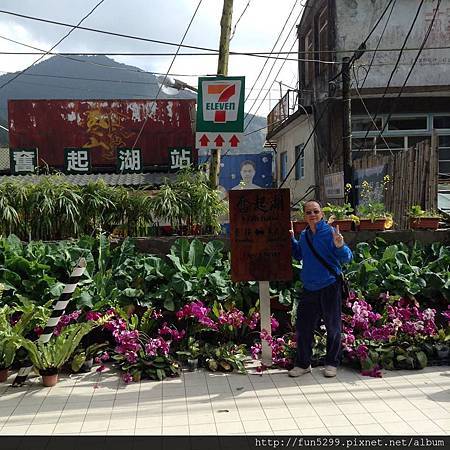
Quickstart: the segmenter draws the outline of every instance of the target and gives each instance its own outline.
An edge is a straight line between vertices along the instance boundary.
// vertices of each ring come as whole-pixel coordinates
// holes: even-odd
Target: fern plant
[[[23,313],[19,321],[13,325],[11,325],[10,318],[14,310],[8,306],[0,307],[0,370],[9,368],[13,363],[15,358],[16,352],[20,346],[20,339],[32,317],[35,312],[31,309]]]
[[[23,338],[19,339],[20,345],[24,347],[28,352],[29,357],[35,368],[38,369],[41,375],[52,375],[58,373],[59,369],[68,361],[80,343],[82,338],[91,331],[95,325],[91,322],[77,323],[68,326],[63,329],[58,336],[53,336],[48,343],[42,343],[38,341],[33,341]]]

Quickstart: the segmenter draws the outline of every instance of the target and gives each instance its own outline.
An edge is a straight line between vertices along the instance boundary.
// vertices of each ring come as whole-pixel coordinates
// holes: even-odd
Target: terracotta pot
[[[306,221],[293,221],[293,226],[294,234],[297,235],[301,233],[307,226],[308,225]]]
[[[431,229],[435,230],[438,228],[440,219],[438,218],[426,217],[422,217],[424,218],[410,218],[410,228],[413,229]]]
[[[51,387],[56,385],[58,380],[58,374],[54,374],[52,375],[42,375],[42,380],[43,386],[47,387]]]
[[[349,219],[343,219],[341,220],[336,220],[329,225],[333,225],[331,226],[336,227],[336,225],[340,225],[339,226],[340,231],[350,231],[352,230],[352,226],[353,220]]]
[[[359,230],[368,230],[379,231],[383,231],[385,230],[385,226],[386,220],[385,218],[381,219],[375,219],[373,222],[369,219],[360,219]]]
[[[0,382],[6,382],[8,377],[8,374],[9,372],[7,368],[5,369],[0,369]]]

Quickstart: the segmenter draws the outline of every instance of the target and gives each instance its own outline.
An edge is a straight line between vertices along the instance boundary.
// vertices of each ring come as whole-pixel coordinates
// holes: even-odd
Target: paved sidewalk
[[[295,379],[289,378],[285,371],[275,371],[262,375],[216,374],[204,371],[185,372],[181,378],[166,380],[162,382],[146,381],[124,385],[117,373],[111,370],[101,374],[95,373],[62,377],[58,385],[52,388],[41,388],[39,377],[33,378],[23,388],[11,388],[7,383],[0,385],[0,435],[59,435],[63,434],[100,435],[222,435],[237,434],[260,435],[378,435],[401,434],[446,435],[450,432],[450,367],[430,367],[421,371],[386,371],[383,378],[367,378],[348,368],[340,368],[336,379],[323,378],[322,368],[315,368],[311,373]]]

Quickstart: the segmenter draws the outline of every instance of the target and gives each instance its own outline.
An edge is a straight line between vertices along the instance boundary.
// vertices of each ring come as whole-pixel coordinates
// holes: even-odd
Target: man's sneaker
[[[324,372],[324,376],[327,377],[335,377],[337,373],[337,368],[333,366],[325,366]]]
[[[295,367],[288,372],[288,375],[291,377],[298,377],[310,372],[311,372],[311,366],[310,366],[307,368]]]

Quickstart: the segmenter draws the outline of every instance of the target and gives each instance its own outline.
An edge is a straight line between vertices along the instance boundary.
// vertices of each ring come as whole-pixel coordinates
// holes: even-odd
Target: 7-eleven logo
[[[207,82],[204,90],[203,107],[204,120],[216,123],[223,123],[237,120],[239,103],[240,81],[239,80],[232,82]]]

